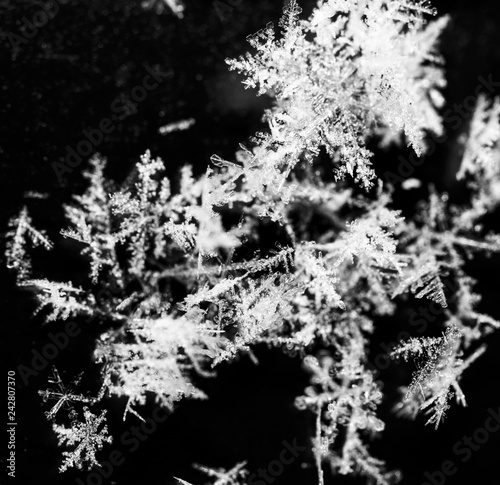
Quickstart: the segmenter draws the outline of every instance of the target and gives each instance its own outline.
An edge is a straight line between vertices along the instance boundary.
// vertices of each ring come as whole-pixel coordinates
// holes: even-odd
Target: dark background
[[[37,227],[45,228],[57,245],[54,253],[34,252],[34,271],[51,279],[66,281],[86,271],[85,263],[57,235],[65,224],[61,205],[84,188],[84,162],[60,183],[50,164],[64,159],[67,145],[74,146],[82,139],[82,131],[110,115],[111,103],[129,94],[145,75],[145,65],[156,66],[174,73],[138,105],[138,111],[125,118],[96,150],[109,159],[108,175],[121,183],[147,148],[164,160],[170,175],[187,162],[201,174],[213,153],[231,159],[239,145],[264,126],[260,120],[269,100],[244,90],[237,75],[229,70],[223,60],[248,51],[246,37],[272,20],[276,25],[284,2],[267,0],[243,0],[221,19],[211,1],[187,0],[184,20],[177,19],[168,9],[162,14],[141,8],[139,0],[60,0],[60,13],[16,53],[5,35],[18,31],[22,17],[31,18],[41,7],[33,0],[0,0],[0,109],[1,233],[4,237],[7,221],[27,203]],[[278,458],[284,440],[305,445],[314,428],[314,417],[294,409],[293,402],[308,382],[298,360],[284,357],[280,352],[257,348],[258,367],[246,357],[219,368],[218,378],[199,383],[211,398],[207,401],[183,401],[173,415],[132,454],[119,445],[119,437],[135,423],[120,421],[124,403],[108,399],[109,427],[117,442],[102,452],[105,458],[112,449],[122,450],[126,460],[106,482],[119,484],[171,484],[175,475],[197,484],[204,481],[191,467],[191,462],[227,467],[246,458],[251,473]],[[374,454],[386,460],[389,467],[402,469],[405,485],[424,483],[424,472],[439,469],[443,460],[454,459],[459,471],[445,480],[448,485],[499,483],[500,432],[495,434],[464,464],[452,452],[453,444],[485,423],[488,409],[500,407],[500,337],[494,334],[489,341],[489,350],[465,375],[462,383],[469,405],[466,409],[453,406],[444,425],[435,432],[421,417],[415,422],[395,418],[390,409],[397,385],[409,382],[412,367],[395,364],[380,374],[391,401],[384,402],[381,412],[388,428],[372,447]],[[451,20],[440,46],[446,60],[447,108],[473,94],[480,75],[500,80],[500,8],[497,1],[435,1],[439,14],[451,13]],[[59,476],[60,452],[36,390],[46,388],[48,368],[17,390],[17,484],[67,484],[87,474],[71,472]],[[0,256],[2,294],[2,359],[9,370],[30,362],[32,349],[41,349],[55,325],[42,327],[42,318],[31,316],[35,305],[30,295],[15,288],[15,279]],[[463,190],[452,178],[460,160],[459,136],[466,131],[466,123],[457,131],[448,130],[449,142],[441,144],[415,175],[460,199]],[[91,363],[92,342],[99,329],[86,327],[77,343],[69,346],[55,361],[65,380],[85,370],[82,386],[95,391],[99,371]],[[479,289],[485,300],[482,309],[500,318],[497,306],[499,259],[475,258],[468,269],[481,282]],[[316,479],[312,458],[306,451],[273,482],[279,484],[314,484]],[[408,316],[398,315],[378,327],[372,355],[380,353],[380,342],[393,342]],[[160,126],[185,118],[195,118],[196,124],[185,132],[164,136],[157,133]],[[327,483],[365,483],[351,478],[327,476]],[[413,205],[411,197],[398,195],[396,201],[403,210]],[[40,201],[25,196],[29,190],[49,195]],[[306,16],[315,2],[301,1]],[[384,156],[388,167],[399,151]],[[417,309],[423,302],[409,302]],[[144,416],[154,408],[146,406]]]

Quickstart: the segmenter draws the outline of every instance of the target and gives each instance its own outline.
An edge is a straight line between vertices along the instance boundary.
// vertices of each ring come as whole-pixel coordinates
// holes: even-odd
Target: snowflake
[[[106,425],[99,429],[105,418],[106,410],[102,411],[99,416],[94,415],[87,407],[84,407],[84,412],[85,422],[73,421],[71,428],[67,428],[59,425],[54,425],[54,430],[58,436],[59,441],[59,445],[73,446],[77,443],[77,447],[72,451],[63,451],[64,461],[59,470],[63,472],[72,466],[81,469],[85,463],[89,471],[94,465],[100,465],[95,456],[97,451],[101,449],[105,443],[111,443],[112,439],[108,434],[108,430]]]
[[[73,407],[72,403],[76,402],[89,403],[94,404],[102,399],[107,387],[107,381],[105,380],[97,396],[93,397],[88,397],[81,394],[76,394],[74,391],[79,384],[83,373],[80,374],[71,384],[67,385],[64,384],[56,368],[52,365],[52,375],[48,381],[52,387],[38,392],[39,395],[42,396],[44,402],[55,399],[56,403],[50,410],[45,412],[45,416],[50,420],[55,420],[58,411],[62,408],[70,412],[70,416],[76,412]]]

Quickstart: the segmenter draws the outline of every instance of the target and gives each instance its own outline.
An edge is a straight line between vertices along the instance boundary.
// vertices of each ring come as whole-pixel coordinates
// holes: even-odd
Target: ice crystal
[[[302,409],[308,408],[316,414],[316,436],[313,441],[315,458],[319,476],[319,483],[323,485],[322,461],[329,462],[332,468],[342,474],[350,474],[356,470],[381,485],[387,485],[394,482],[398,473],[385,471],[383,462],[372,457],[367,449],[365,436],[382,431],[386,425],[375,415],[376,406],[381,402],[382,395],[370,372],[364,366],[365,352],[362,340],[352,341],[342,351],[341,358],[337,362],[328,355],[324,355],[319,359],[309,356],[304,359],[304,364],[311,374],[311,386],[306,389],[306,395],[297,399],[297,405]]]
[[[28,213],[27,207],[23,207],[18,217],[12,218],[9,222],[9,230],[7,234],[6,257],[7,267],[14,269],[17,275],[18,282],[23,282],[30,275],[31,267],[31,259],[26,249],[26,244],[28,240],[32,246],[42,246],[49,251],[53,247],[52,243],[48,238],[45,232],[35,229],[32,224],[32,220]]]
[[[213,485],[244,485],[246,482],[245,478],[247,477],[248,473],[245,467],[248,462],[245,461],[235,464],[231,469],[227,470],[220,468],[211,468],[203,465],[195,464],[194,467],[202,472],[213,480]]]
[[[378,138],[382,145],[405,139],[419,155],[425,151],[425,131],[442,132],[438,109],[442,103],[443,72],[436,45],[447,18],[427,23],[433,12],[426,2],[403,0],[320,0],[309,19],[301,19],[297,1],[288,2],[278,34],[269,25],[249,39],[254,52],[229,63],[246,76],[245,83],[274,98],[274,106],[265,115],[269,127],[236,153],[234,162],[214,155],[204,174],[195,177],[190,166],[184,166],[176,177],[166,178],[164,162],[147,151],[120,189],[105,179],[105,160],[95,156],[85,174],[89,187],[65,208],[69,226],[62,234],[78,241],[89,266],[88,282],[54,282],[32,274],[26,241],[52,247],[44,233],[34,229],[26,208],[12,223],[7,239],[7,263],[20,274],[20,284],[35,290],[46,320],[58,320],[78,315],[96,317],[91,324],[100,333],[93,358],[103,365],[103,389],[127,399],[124,412],[138,415],[149,394],[170,410],[184,397],[206,398],[195,385],[195,376],[211,377],[215,366],[264,343],[300,357],[310,374],[310,384],[296,404],[315,415],[314,454],[320,485],[323,481],[323,465],[340,474],[360,474],[380,485],[396,482],[399,473],[387,471],[383,462],[370,454],[369,438],[385,429],[376,411],[383,393],[366,356],[379,315],[389,315],[411,298],[425,298],[440,305],[443,318],[434,325],[443,336],[413,338],[401,344],[393,355],[416,360],[417,370],[406,390],[402,411],[428,413],[428,422],[437,426],[448,411],[451,396],[465,406],[460,380],[466,368],[484,352],[483,338],[500,327],[500,322],[478,310],[480,299],[466,263],[478,252],[500,251],[500,237],[485,230],[484,216],[500,202],[498,162],[499,104],[480,97],[473,119],[459,176],[468,182],[470,201],[458,206],[434,188],[413,209],[414,217],[405,220],[389,188],[376,178],[367,142]],[[104,414],[97,417],[85,409],[85,423],[74,422],[71,430],[55,425],[62,441],[77,445],[75,452],[66,452],[63,470],[73,465],[96,464],[95,451],[109,440],[102,425]],[[69,402],[97,403],[55,381],[42,395],[56,400],[51,416]],[[231,470],[212,469],[209,474],[220,485],[242,481],[242,463]],[[410,180],[402,188],[421,187],[420,181]]]
[[[248,472],[245,467],[248,462],[244,461],[236,464],[235,466],[228,470],[221,468],[211,468],[203,465],[195,464],[192,466],[210,478],[210,482],[206,482],[206,485],[245,485]],[[173,477],[182,485],[193,485],[188,482],[179,478]]]
[[[230,67],[246,74],[246,86],[258,88],[259,94],[270,93],[276,98],[276,106],[266,114],[270,132],[262,137],[247,170],[258,166],[261,170],[245,174],[255,189],[264,192],[263,185],[274,191],[282,190],[284,181],[301,156],[311,159],[321,147],[325,147],[333,161],[339,162],[338,176],[350,175],[365,188],[371,186],[374,176],[370,161],[371,153],[364,147],[369,130],[403,132],[419,155],[425,150],[424,129],[442,133],[441,121],[436,109],[444,103],[440,91],[446,85],[435,46],[446,21],[446,17],[427,25],[423,17],[435,13],[422,2],[379,0],[369,2],[364,0],[321,0],[308,21],[299,20],[300,9],[294,0],[289,3],[281,22],[281,38],[270,25],[248,39],[256,52],[229,62]],[[266,175],[257,182],[255,175]]]
[[[57,414],[60,409],[63,408],[67,410],[72,410],[70,414],[75,412],[72,403],[78,402],[95,404],[97,402],[101,400],[106,390],[106,385],[103,385],[98,395],[94,397],[88,397],[74,392],[80,381],[81,375],[71,385],[65,386],[56,368],[52,367],[52,377],[48,379],[51,387],[43,391],[39,391],[39,395],[42,396],[44,403],[48,400],[56,400],[56,404],[52,407],[50,411],[45,412],[46,419],[55,420]]]
[[[34,279],[23,282],[20,286],[31,287],[37,291],[39,303],[35,313],[37,313],[46,307],[50,310],[46,317],[47,321],[53,321],[59,319],[66,320],[69,316],[92,314],[93,298],[78,298],[78,295],[84,293],[82,289],[73,287],[70,283],[66,283],[52,282],[45,279],[41,280]]]
[[[460,377],[465,369],[485,351],[484,347],[479,349],[464,361],[461,357],[460,346],[461,333],[456,326],[449,326],[442,337],[432,338],[425,337],[421,338],[413,338],[401,345],[393,353],[394,357],[401,356],[407,361],[410,357],[418,359],[418,368],[408,389],[404,401],[416,400],[419,404],[419,408],[430,415],[427,424],[434,423],[437,429],[449,407],[448,401],[453,394],[462,405],[466,405],[465,397],[459,385]]]
[[[190,368],[203,374],[206,360],[217,355],[218,345],[215,330],[208,325],[185,319],[174,319],[170,317],[164,317],[156,320],[135,319],[124,329],[118,332],[108,332],[101,336],[95,354],[97,361],[107,362],[107,371],[110,378],[109,390],[112,394],[129,397],[124,417],[125,419],[127,412],[137,413],[132,406],[145,404],[147,392],[155,395],[158,402],[171,410],[174,403],[185,396],[193,398],[205,398],[204,394],[191,383],[188,372]]]
[[[77,420],[73,421],[70,428],[58,425],[54,425],[54,430],[58,436],[59,444],[69,447],[76,446],[75,450],[69,451],[63,451],[64,461],[60,468],[61,473],[65,471],[72,466],[81,469],[84,465],[89,471],[93,466],[100,465],[96,458],[96,453],[107,443],[111,443],[112,439],[108,434],[108,430],[106,425],[101,426],[105,419],[106,411],[102,411],[99,416],[95,415],[86,407],[84,409],[84,417],[85,421],[81,422]]]
[[[492,101],[482,95],[478,98],[477,105],[472,120],[459,172],[457,178],[467,180],[469,185],[473,190],[473,194],[469,210],[462,214],[460,222],[464,226],[473,227],[478,224],[486,213],[495,209],[500,202],[500,162],[500,97]]]
[[[174,132],[187,130],[193,125],[195,124],[195,120],[192,118],[188,118],[190,119],[181,120],[177,122],[170,123],[159,128],[159,133],[163,135],[167,135]]]

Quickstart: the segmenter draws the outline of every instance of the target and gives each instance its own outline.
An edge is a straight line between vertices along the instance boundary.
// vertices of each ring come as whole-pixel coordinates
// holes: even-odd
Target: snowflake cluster
[[[117,192],[104,176],[105,159],[91,159],[87,191],[65,209],[70,226],[61,235],[78,241],[89,264],[88,282],[79,286],[32,277],[25,247],[26,240],[52,247],[44,233],[34,230],[26,208],[13,222],[7,254],[10,267],[18,270],[20,284],[37,288],[41,312],[51,321],[75,315],[95,315],[103,323],[93,356],[103,365],[104,386],[111,396],[127,397],[126,413],[136,414],[150,394],[163,406],[171,409],[183,397],[206,398],[194,383],[194,376],[213,376],[213,367],[263,343],[300,354],[310,375],[310,384],[296,404],[316,417],[315,436],[312,441],[319,483],[323,483],[322,466],[327,463],[335,474],[360,474],[378,485],[393,483],[400,476],[370,454],[369,439],[385,429],[376,412],[383,395],[369,364],[369,345],[380,316],[389,315],[412,298],[427,298],[443,308],[442,337],[411,339],[394,350],[394,356],[417,361],[417,369],[400,409],[410,415],[425,411],[436,426],[442,421],[452,396],[465,406],[460,380],[467,367],[484,352],[483,338],[500,327],[500,323],[477,310],[480,298],[474,291],[475,282],[466,271],[466,261],[479,253],[499,252],[500,238],[484,224],[483,216],[499,206],[500,104],[481,98],[472,123],[459,176],[466,179],[471,193],[469,203],[457,206],[433,189],[415,210],[416,216],[408,221],[393,204],[392,189],[376,179],[366,141],[377,138],[383,144],[405,138],[418,154],[425,150],[425,131],[442,132],[437,108],[442,104],[443,73],[434,47],[447,19],[425,22],[433,12],[424,1],[394,0],[320,0],[310,19],[300,20],[298,3],[292,0],[284,12],[279,39],[270,25],[249,40],[255,52],[229,64],[247,75],[246,84],[274,97],[275,105],[266,115],[269,131],[257,135],[251,148],[242,146],[234,161],[212,156],[212,166],[199,178],[186,165],[175,180],[164,177],[164,163],[147,152],[138,163],[130,184]],[[83,423],[75,420],[70,429],[55,425],[61,442],[77,448],[65,454],[63,468],[96,464],[95,451],[109,441],[102,412],[98,417],[85,408]],[[244,472],[240,463],[232,471],[210,470],[208,474],[220,484],[236,484]],[[43,396],[86,402],[80,395],[60,390]],[[103,298],[95,288],[114,288]],[[337,178],[327,176],[333,166]]]

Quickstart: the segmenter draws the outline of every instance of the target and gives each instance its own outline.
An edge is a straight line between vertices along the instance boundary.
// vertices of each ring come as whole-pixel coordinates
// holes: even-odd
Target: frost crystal
[[[73,421],[70,429],[59,425],[54,425],[54,430],[58,436],[59,444],[70,447],[77,445],[73,451],[63,451],[64,461],[59,470],[63,472],[72,466],[81,469],[85,464],[88,471],[94,466],[99,465],[95,455],[102,448],[104,444],[112,442],[112,438],[108,435],[108,430],[106,425],[101,426],[105,419],[106,411],[102,411],[100,415],[96,416],[85,407],[84,412],[85,422]]]
[[[57,400],[56,404],[52,407],[50,411],[45,412],[45,416],[50,420],[55,420],[57,414],[60,409],[63,408],[71,411],[70,415],[75,413],[72,403],[80,402],[93,404],[101,400],[106,390],[106,385],[103,385],[99,394],[95,397],[86,397],[81,394],[77,394],[73,391],[79,383],[81,375],[77,378],[75,382],[70,385],[65,386],[56,368],[52,367],[52,377],[48,379],[52,388],[37,392],[42,396],[44,403],[48,400]]]
[[[396,349],[393,356],[415,361],[418,367],[398,409],[407,414],[428,413],[428,422],[438,427],[449,408],[452,395],[461,406],[467,404],[459,382],[466,368],[485,351],[484,337],[500,328],[500,322],[479,311],[480,298],[466,263],[478,253],[500,252],[500,236],[487,230],[486,215],[500,203],[499,139],[500,102],[479,98],[458,176],[467,183],[471,199],[458,206],[432,187],[412,209],[413,219],[405,219],[391,188],[377,180],[367,142],[394,143],[404,138],[419,155],[425,152],[425,133],[443,131],[437,109],[442,105],[443,71],[435,48],[447,18],[428,23],[426,18],[434,13],[426,2],[403,0],[320,0],[309,19],[301,20],[297,1],[290,1],[277,32],[269,25],[249,39],[254,52],[228,63],[246,76],[245,84],[273,97],[274,105],[265,115],[269,127],[236,153],[233,162],[214,155],[204,174],[196,177],[187,165],[175,177],[165,178],[165,163],[146,152],[120,189],[105,179],[105,160],[94,156],[85,175],[89,187],[65,208],[69,226],[61,235],[77,240],[89,265],[88,279],[78,283],[50,281],[32,274],[26,242],[52,247],[44,233],[34,229],[26,208],[13,220],[7,238],[7,264],[18,272],[20,285],[36,291],[40,310],[48,321],[84,315],[98,335],[94,358],[102,366],[103,386],[96,399],[77,394],[56,376],[42,396],[57,402],[48,413],[52,418],[71,403],[95,404],[106,393],[127,398],[124,413],[138,416],[149,395],[165,408],[174,409],[180,399],[207,397],[194,385],[198,377],[211,377],[217,364],[246,353],[255,360],[253,348],[264,343],[300,358],[310,375],[310,384],[295,404],[314,418],[313,454],[321,485],[324,465],[336,474],[362,475],[380,485],[394,483],[400,476],[371,454],[368,440],[385,428],[376,411],[384,396],[367,357],[381,316],[394,315],[397,307],[423,297],[439,305],[443,314],[433,325],[439,337],[410,338]],[[109,440],[102,413],[97,417],[85,407],[83,423],[74,421],[71,428],[54,425],[61,442],[78,447],[66,453],[62,468],[97,464],[95,452]],[[200,468],[220,485],[233,485],[245,480],[241,462],[231,470]],[[413,178],[400,186],[403,190],[424,186]]]
[[[174,319],[167,316],[156,320],[138,319],[133,321],[124,329],[129,338],[123,338],[124,331],[104,334],[99,341],[95,354],[97,361],[107,361],[109,377],[117,384],[110,384],[109,389],[112,394],[129,397],[125,415],[128,411],[136,413],[132,406],[146,403],[146,393],[152,393],[160,404],[171,409],[174,403],[183,397],[202,398],[206,396],[190,382],[188,371],[192,369],[204,374],[204,362],[217,353],[218,343],[214,336],[215,331],[207,325],[197,324],[186,319]]]
[[[29,276],[31,269],[31,259],[26,249],[26,244],[28,240],[33,247],[42,246],[49,251],[53,247],[52,243],[47,237],[44,231],[38,231],[33,227],[31,218],[26,207],[23,207],[18,217],[12,218],[9,222],[9,230],[6,236],[7,238],[6,253],[7,267],[15,270],[17,275],[18,282],[22,283]]]
[[[415,400],[419,404],[419,408],[431,415],[426,424],[434,423],[436,430],[449,408],[448,399],[455,394],[457,401],[466,406],[465,397],[459,385],[460,376],[466,368],[486,350],[482,347],[463,362],[459,349],[461,334],[457,327],[449,326],[441,338],[412,338],[393,352],[393,356],[403,356],[407,361],[410,357],[419,359],[418,370],[415,374],[405,396],[405,401]]]
[[[434,13],[423,2],[379,0],[321,0],[308,21],[299,20],[300,9],[294,0],[288,5],[281,23],[281,38],[270,25],[248,39],[256,52],[228,62],[231,68],[246,74],[246,86],[258,88],[260,94],[268,93],[276,97],[275,107],[266,114],[271,133],[262,136],[247,167],[246,176],[254,189],[264,193],[263,184],[271,191],[280,191],[286,178],[301,156],[311,160],[323,146],[333,161],[339,165],[336,170],[338,176],[350,175],[364,187],[370,187],[374,178],[369,152],[364,145],[370,129],[386,133],[386,139],[402,131],[418,154],[425,152],[424,129],[442,133],[441,120],[436,110],[444,103],[440,91],[445,85],[440,58],[435,51],[436,40],[446,23],[446,17],[426,25],[424,16]],[[255,175],[266,177],[257,182]]]
[[[244,461],[236,464],[235,466],[228,470],[220,468],[216,469],[197,464],[193,466],[214,480],[212,485],[244,485],[246,482],[245,478],[247,477],[248,473],[245,468],[247,462]]]

